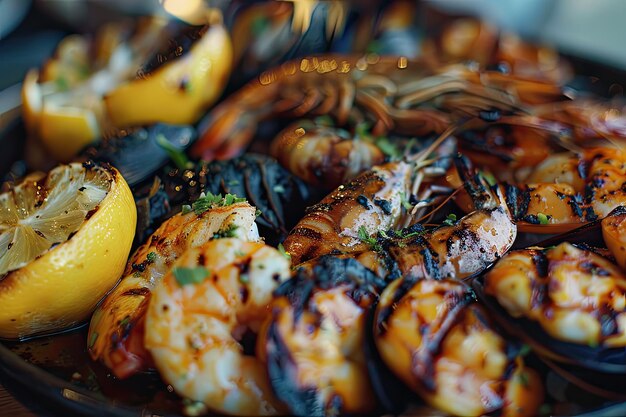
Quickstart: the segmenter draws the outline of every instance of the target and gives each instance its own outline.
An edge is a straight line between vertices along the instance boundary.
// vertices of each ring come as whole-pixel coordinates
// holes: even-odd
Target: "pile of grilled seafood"
[[[622,385],[610,383],[626,375],[626,119],[622,105],[568,87],[569,68],[557,55],[545,64],[546,55],[529,46],[503,40],[485,27],[452,26],[418,58],[372,54],[312,56],[289,61],[263,73],[213,107],[198,124],[140,124],[149,122],[192,123],[221,89],[221,79],[210,87],[182,82],[196,73],[190,59],[176,69],[180,88],[165,91],[190,105],[190,119],[165,120],[123,111],[119,114],[140,119],[119,123],[126,129],[89,146],[79,157],[86,168],[115,166],[132,189],[138,214],[134,248],[117,285],[102,300],[91,317],[87,339],[88,354],[120,380],[155,371],[180,398],[185,414],[220,413],[234,415],[325,415],[399,413],[420,403],[450,415],[530,416],[570,411],[545,376],[552,372],[593,395],[597,405],[626,399]],[[36,199],[32,207],[10,202],[12,190],[0,196],[2,218],[0,262],[13,257],[17,224],[44,238],[29,210],[54,205],[30,177]],[[109,96],[159,79],[156,74],[115,90],[96,91],[96,104],[84,111],[98,113],[99,128],[118,121]],[[37,112],[25,107],[30,133],[51,144],[59,138],[43,125],[52,91]],[[70,65],[78,55],[60,53],[55,65]],[[69,87],[83,90],[95,81],[94,74]],[[2,293],[15,291],[5,276],[0,281]],[[53,256],[61,245],[55,243],[43,252]],[[464,48],[454,48],[456,38],[465,38]],[[37,328],[18,337],[41,335]],[[203,100],[184,101],[197,92]],[[66,243],[81,237],[69,232]]]

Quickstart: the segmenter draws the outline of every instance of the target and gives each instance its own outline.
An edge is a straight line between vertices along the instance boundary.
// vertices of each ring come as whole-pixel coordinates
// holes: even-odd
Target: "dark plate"
[[[92,361],[87,352],[86,340],[87,326],[82,327],[67,332],[20,342],[0,341],[0,379],[8,390],[24,403],[43,410],[52,410],[59,415],[76,415],[125,417],[148,416],[182,416],[182,401],[160,379],[156,373],[147,373],[123,381],[111,376],[103,366]],[[553,415],[576,415],[588,417],[626,415],[626,403],[609,403],[569,385],[549,370],[545,370],[546,382],[549,395],[554,398]],[[578,89],[591,90],[600,95],[611,96],[611,88],[617,83],[625,83],[626,77],[623,71],[581,59],[567,57],[572,59],[578,73],[582,74],[571,87]],[[10,151],[0,153],[0,173],[3,178],[12,168],[11,164],[22,154],[24,133],[21,124],[18,120],[0,133],[0,148]],[[433,410],[409,408],[408,414],[428,412],[433,415]]]

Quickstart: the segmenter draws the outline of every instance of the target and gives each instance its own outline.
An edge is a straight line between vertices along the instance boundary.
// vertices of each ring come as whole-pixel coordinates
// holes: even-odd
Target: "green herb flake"
[[[151,252],[147,254],[146,258],[149,263],[154,263],[157,257],[157,254],[155,252]]]
[[[56,81],[56,83],[59,89],[65,91],[69,89],[69,83],[67,79],[63,77],[59,77]]]
[[[405,210],[410,211],[413,209],[413,205],[410,203],[408,198],[405,192],[402,192],[400,193],[401,203]]]
[[[395,160],[402,158],[402,152],[396,144],[391,141],[386,137],[378,137],[375,141],[375,146],[379,148],[381,152],[390,158],[390,159]]]
[[[182,207],[181,214],[184,215],[188,214],[188,213],[192,212],[192,206],[190,205],[183,205]]]
[[[369,131],[371,128],[371,124],[368,122],[361,122],[356,125],[355,130],[355,135],[360,138],[363,139],[367,138],[371,136]]]
[[[527,373],[522,371],[518,375],[518,379],[521,385],[522,385],[525,387],[529,387],[529,379]]]
[[[485,171],[480,171],[480,174],[490,186],[492,186],[496,185],[497,181],[495,177],[492,173]]]
[[[210,275],[208,269],[203,267],[193,267],[189,268],[183,267],[174,267],[172,271],[177,282],[181,286],[192,284],[196,284],[201,283]]]
[[[369,236],[368,232],[364,226],[360,226],[358,230],[358,238],[363,242],[369,245],[373,250],[377,251],[381,250],[381,248],[376,238]]]
[[[277,248],[277,249],[281,255],[282,255],[287,259],[290,261],[291,260],[291,256],[289,252],[286,251],[282,243],[280,243]]]
[[[233,194],[228,193],[224,196],[220,194],[215,195],[210,192],[206,194],[202,193],[198,199],[194,202],[193,202],[191,207],[196,214],[199,215],[207,211],[212,208],[217,207],[229,206],[230,205],[246,201],[246,198],[240,198]]]
[[[457,220],[457,218],[456,214],[452,213],[449,213],[446,218],[443,222],[444,225],[449,226],[454,226]]]
[[[259,209],[256,209],[255,213],[255,217],[259,217],[262,213],[263,212]]]
[[[523,357],[528,355],[532,350],[530,346],[526,344],[523,344],[520,348],[518,354],[518,356]]]
[[[88,347],[91,348],[95,345],[96,340],[97,340],[99,335],[97,332],[93,332],[89,338]]]
[[[333,127],[334,125],[334,120],[328,115],[322,115],[314,119],[315,124],[328,127]]]
[[[549,216],[543,213],[539,212],[538,214],[537,212],[537,218],[540,224],[545,225],[549,224]]]
[[[235,224],[231,224],[225,229],[221,229],[213,235],[213,239],[228,238],[236,237],[236,231],[239,227]]]
[[[123,327],[127,326],[130,322],[130,317],[131,316],[127,315],[119,323],[120,326]]]
[[[190,162],[182,149],[180,149],[171,143],[163,134],[158,134],[155,139],[156,144],[160,146],[164,150],[168,156],[180,170],[186,169],[192,166]]]

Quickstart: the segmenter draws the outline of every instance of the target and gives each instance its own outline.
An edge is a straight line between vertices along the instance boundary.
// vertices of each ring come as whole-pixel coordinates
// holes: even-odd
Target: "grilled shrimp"
[[[515,350],[493,328],[484,311],[475,301],[472,291],[464,284],[455,280],[416,280],[404,278],[392,282],[383,292],[375,312],[374,327],[375,342],[383,360],[394,373],[429,404],[453,415],[476,416],[494,413],[504,416],[536,416],[543,397],[542,383],[537,373],[530,369],[526,368],[521,357],[511,354]]]
[[[576,154],[556,154],[545,159],[526,179],[530,184],[522,187],[507,185],[507,196],[513,195],[513,190],[517,191],[514,199],[509,199],[509,205],[519,219],[536,223],[538,214],[543,213],[547,219],[542,223],[562,225],[569,229],[586,222],[592,221],[599,217],[604,217],[617,207],[626,205],[626,150],[610,147],[594,147],[583,150]],[[549,227],[545,232],[552,233],[560,231]],[[532,231],[542,231],[539,227]]]
[[[554,84],[519,78],[494,71],[474,71],[467,66],[456,65],[437,70],[430,67],[426,61],[413,61],[403,57],[382,57],[372,54],[361,57],[336,55],[303,58],[285,63],[262,74],[216,107],[200,125],[200,138],[191,149],[195,157],[225,159],[241,152],[254,136],[261,121],[277,117],[301,118],[305,116],[329,115],[342,127],[351,119],[372,121],[381,134],[390,132],[402,135],[420,136],[445,131],[450,125],[468,117],[477,117],[483,112],[489,112],[495,109],[507,113],[523,109],[535,103],[553,102],[564,99],[561,88]]]
[[[513,251],[504,256],[485,277],[484,290],[486,294],[496,298],[498,302],[512,317],[523,317],[536,322],[550,335],[557,339],[574,343],[594,346],[617,347],[626,347],[626,273],[605,258],[590,251],[577,248],[570,243],[564,242],[553,248],[532,248]]]
[[[327,126],[317,125],[311,121],[304,120],[292,124],[279,133],[271,144],[270,153],[284,166],[291,172],[298,177],[313,185],[332,189],[352,179],[362,172],[376,165],[382,164],[386,158],[385,154],[373,142],[361,137],[351,137],[347,131]]]
[[[517,235],[517,228],[504,201],[504,196],[500,187],[490,188],[483,177],[472,171],[466,158],[458,157],[455,161],[468,193],[474,202],[475,210],[452,225],[444,225],[425,233],[414,233],[412,237],[402,238],[392,243],[387,250],[404,275],[419,278],[429,278],[440,279],[444,277],[462,279],[480,272],[507,252],[513,244]]]
[[[420,196],[416,195],[425,179],[435,177],[445,172],[445,168],[435,165],[428,166],[424,161],[435,148],[438,155],[433,158],[449,162],[450,158],[446,157],[454,147],[454,141],[448,137],[452,130],[447,130],[432,145],[415,156],[410,162],[396,161],[373,167],[345,185],[341,185],[318,203],[308,209],[304,217],[292,230],[284,243],[285,248],[291,255],[293,265],[324,255],[342,253],[356,253],[368,250],[369,246],[362,241],[362,234],[372,235],[378,231],[397,227],[407,221],[413,208],[411,201],[418,206],[432,203],[430,191],[424,191]]]
[[[311,269],[301,268],[295,277],[281,285],[275,292],[270,321],[265,324],[266,333],[256,341],[258,349],[266,355],[269,376],[277,396],[286,403],[294,415],[309,416],[355,414],[368,414],[374,412],[377,406],[367,370],[364,350],[367,315],[385,285],[384,281],[353,259],[343,259],[327,256],[316,261]]]
[[[182,397],[201,402],[216,411],[234,415],[264,415],[283,414],[283,409],[272,393],[263,363],[257,357],[245,354],[240,341],[247,331],[257,332],[264,318],[269,314],[273,291],[291,274],[288,260],[276,250],[262,243],[230,238],[221,238],[188,250],[175,263],[172,269],[153,290],[146,317],[145,346],[151,354],[161,376]]]
[[[363,227],[369,234],[394,227],[401,217],[404,209],[402,204],[404,196],[410,195],[410,185],[414,170],[411,164],[400,161],[377,166],[354,179],[344,186],[339,187],[320,202],[308,209],[304,217],[292,230],[284,243],[284,247],[290,253],[293,265],[327,254],[351,252],[361,252],[370,248],[358,237],[358,230]]]
[[[614,208],[626,205],[626,151],[618,147],[606,146],[595,146],[586,148],[581,148],[576,152],[560,152],[549,155],[533,168],[520,169],[517,174],[502,183],[505,189],[506,200],[520,231],[539,233],[555,233],[564,232],[609,214]],[[453,174],[448,177],[451,186],[460,184]],[[492,166],[486,165],[488,171],[497,173],[498,165]],[[475,161],[484,166],[479,159]],[[467,203],[460,206],[466,207]]]
[[[145,244],[140,247],[130,259],[120,283],[105,299],[93,314],[89,329],[88,346],[92,359],[101,361],[119,378],[125,378],[152,366],[150,355],[145,350],[143,344],[144,320],[151,292],[154,287],[169,270],[173,262],[183,253],[190,248],[204,244],[222,231],[227,231],[230,235],[253,241],[259,239],[255,219],[255,208],[246,203],[237,203],[228,206],[214,207],[199,214],[194,212],[176,215],[163,223]]]

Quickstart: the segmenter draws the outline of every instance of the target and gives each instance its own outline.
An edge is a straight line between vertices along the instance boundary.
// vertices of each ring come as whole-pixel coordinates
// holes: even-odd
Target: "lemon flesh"
[[[13,189],[12,192],[0,195],[0,275],[24,266],[48,250],[55,244],[64,242],[77,231],[89,212],[97,207],[107,194],[111,186],[104,170],[86,170],[77,164],[54,170],[46,177],[33,180],[29,179]]]
[[[132,195],[122,176],[113,167],[85,166],[75,163],[58,167],[46,175],[31,176],[7,193],[0,194],[0,307],[0,337],[13,339],[51,333],[74,326],[87,319],[100,299],[115,285],[122,273],[132,244],[136,223],[136,209]]]

